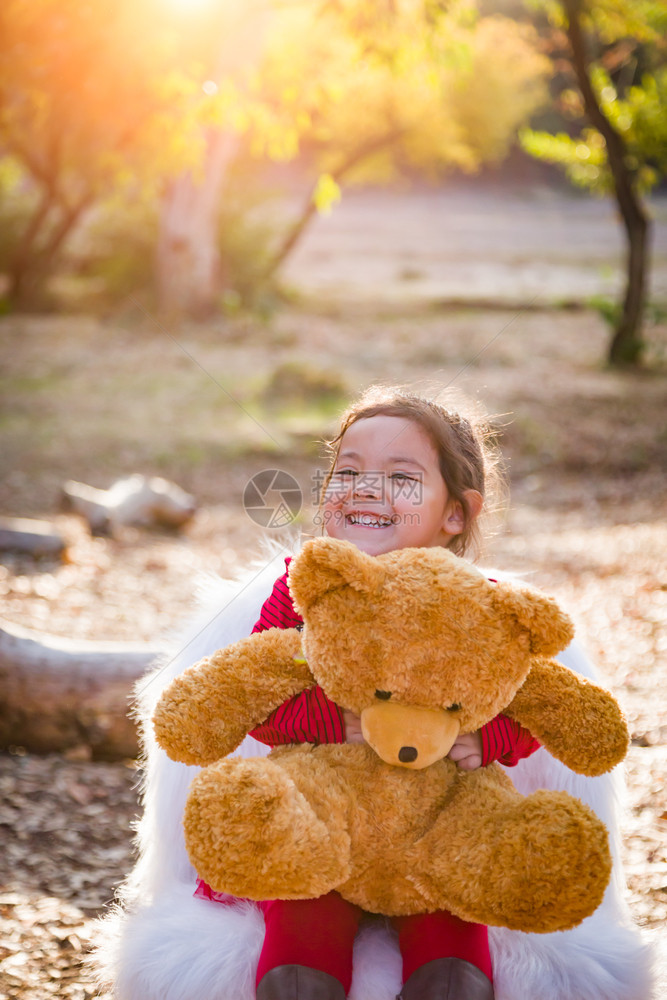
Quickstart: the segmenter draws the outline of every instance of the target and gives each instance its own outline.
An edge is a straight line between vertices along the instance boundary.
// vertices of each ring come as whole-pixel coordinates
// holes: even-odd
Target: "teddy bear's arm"
[[[165,689],[154,712],[153,721],[157,741],[172,759],[188,764],[208,765],[233,751],[251,729],[263,721],[274,709],[300,691],[313,686],[314,680],[301,651],[301,637],[297,630],[272,628],[243,639],[203,659],[186,670]]]
[[[526,680],[505,712],[525,727],[556,757],[575,772],[592,776],[607,772],[624,758],[628,748],[629,736],[626,723],[617,702],[610,693],[554,661],[539,660],[533,666]]]

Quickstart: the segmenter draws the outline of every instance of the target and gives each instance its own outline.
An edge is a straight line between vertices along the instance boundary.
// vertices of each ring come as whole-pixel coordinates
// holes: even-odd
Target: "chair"
[[[100,924],[100,943],[93,958],[101,983],[111,987],[115,1000],[254,1000],[255,969],[263,938],[263,914],[251,903],[241,902],[228,906],[193,897],[196,878],[185,850],[180,822],[188,787],[197,769],[170,761],[154,742],[150,722],[154,706],[164,686],[190,664],[249,633],[275,580],[282,572],[284,552],[273,551],[263,563],[249,568],[240,580],[211,582],[199,613],[175,642],[173,656],[159,663],[137,686],[137,714],[145,750],[144,811],[138,829],[138,861],[118,894],[118,902]],[[595,778],[578,777],[541,749],[508,772],[520,791],[527,793],[539,787],[561,788],[587,802],[607,824],[616,861],[613,880],[598,911],[573,930],[544,935],[528,934],[497,928],[490,929],[496,1000],[649,1000],[652,994],[652,954],[631,921],[623,899],[624,886],[618,857],[619,838],[616,814],[623,777],[618,773]],[[354,975],[349,1000],[393,1000],[400,989],[401,962],[394,933],[379,920],[360,931],[355,948]],[[575,644],[558,659],[585,676],[593,678],[593,668]],[[236,753],[247,756],[264,755],[269,749],[248,737]]]

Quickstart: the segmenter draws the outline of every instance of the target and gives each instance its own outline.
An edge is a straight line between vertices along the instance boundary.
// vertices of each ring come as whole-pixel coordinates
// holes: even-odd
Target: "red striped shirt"
[[[252,629],[252,633],[264,631],[272,627],[287,629],[303,625],[303,620],[295,610],[287,582],[287,575],[291,557],[285,558],[286,571],[275,583],[271,595],[263,604],[259,619]]]
[[[259,741],[272,746],[282,744],[307,742],[316,744],[345,742],[345,730],[342,709],[327,697],[321,687],[315,686],[296,695],[270,714],[263,724],[252,730],[251,735]],[[496,760],[507,766],[513,766],[539,748],[540,744],[514,720],[500,714],[481,729],[483,766]],[[252,633],[263,631],[271,627],[291,628],[303,625],[303,620],[295,611],[287,583],[287,571],[275,582],[272,593],[262,607],[259,619],[253,628]],[[286,568],[291,561],[289,557],[285,560]]]
[[[342,709],[327,697],[321,687],[315,686],[296,695],[270,714],[263,724],[251,731],[251,735],[259,741],[272,746],[293,743],[345,743],[345,730]],[[285,629],[303,626],[303,620],[295,611],[287,583],[287,571],[275,582],[272,593],[262,607],[259,620],[252,629],[253,633],[276,627]],[[289,556],[284,562],[288,568],[291,560]]]
[[[501,713],[481,728],[482,746],[482,766],[497,761],[506,766],[514,766],[522,759],[529,756],[540,748],[540,744],[527,729],[523,728],[514,720]]]

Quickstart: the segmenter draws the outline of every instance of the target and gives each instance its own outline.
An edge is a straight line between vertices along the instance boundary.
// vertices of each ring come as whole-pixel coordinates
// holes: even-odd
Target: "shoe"
[[[305,966],[295,964],[275,967],[265,974],[257,987],[256,1000],[345,1000],[345,991],[340,981],[334,977],[322,971]]]
[[[404,985],[396,1000],[494,1000],[494,990],[491,982],[484,973],[474,965],[461,959],[450,957],[439,959],[429,962],[415,970]]]

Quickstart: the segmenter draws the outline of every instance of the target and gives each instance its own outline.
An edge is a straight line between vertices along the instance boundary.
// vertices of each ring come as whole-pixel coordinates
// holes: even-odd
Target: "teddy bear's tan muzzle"
[[[460,724],[452,712],[384,702],[364,709],[361,714],[361,725],[364,738],[385,763],[415,769],[422,769],[445,757],[453,745],[459,732]]]

